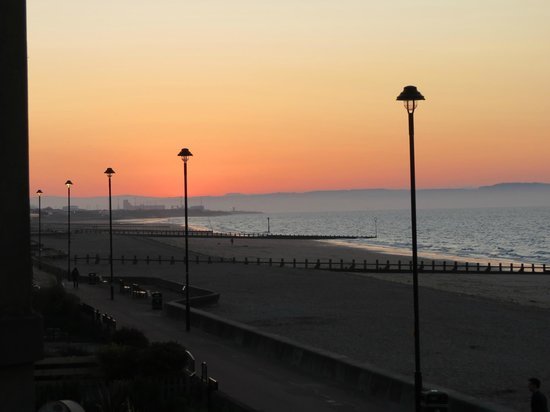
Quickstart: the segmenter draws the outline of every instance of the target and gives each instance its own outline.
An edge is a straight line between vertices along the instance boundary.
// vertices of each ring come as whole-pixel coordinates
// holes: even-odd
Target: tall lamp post
[[[114,295],[113,272],[113,247],[112,224],[112,201],[111,182],[111,178],[116,172],[111,168],[107,168],[104,173],[108,176],[109,205],[109,228],[110,250],[109,258],[110,268],[110,294],[111,300],[114,300]]]
[[[417,106],[418,100],[425,100],[424,96],[419,92],[415,86],[406,86],[396,100],[403,101],[408,114],[409,137],[410,149],[410,172],[411,214],[412,244],[413,285],[414,307],[414,335],[415,339],[414,343],[415,355],[415,412],[421,412],[422,379],[420,357],[419,305],[418,286],[417,241],[416,212],[415,173],[414,132],[414,112]]]
[[[192,155],[188,148],[183,148],[178,154],[182,159],[184,166],[184,196],[185,218],[185,262],[186,278],[185,282],[186,308],[186,331],[190,332],[190,307],[189,284],[189,266],[188,243],[188,205],[187,182],[187,162]]]
[[[74,184],[70,181],[72,180],[68,180],[64,183],[67,187],[68,210],[67,219],[68,246],[68,266],[67,273],[68,281],[72,280],[71,279],[71,231],[70,224],[71,218],[70,220],[71,214],[71,205],[70,200],[71,186]]]
[[[36,193],[38,196],[38,211],[39,209],[38,218],[38,261],[39,265],[38,266],[40,270],[41,268],[41,250],[42,246],[41,239],[41,196],[43,193],[39,188]]]

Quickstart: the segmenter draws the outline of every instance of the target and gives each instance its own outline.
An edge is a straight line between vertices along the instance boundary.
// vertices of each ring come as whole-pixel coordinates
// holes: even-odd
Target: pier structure
[[[189,230],[189,237],[200,238],[217,238],[236,239],[240,238],[247,239],[281,239],[290,240],[294,239],[299,240],[325,240],[348,239],[361,239],[376,238],[376,235],[364,235],[360,236],[342,235],[319,235],[297,234],[278,234],[266,232],[255,233],[233,232],[218,232],[206,230]],[[185,230],[164,229],[125,228],[117,227],[111,232],[115,235],[137,236],[150,237],[185,237]],[[74,233],[109,233],[109,229],[101,227],[87,228],[83,227],[74,229]],[[58,231],[43,231],[41,235],[56,234]]]

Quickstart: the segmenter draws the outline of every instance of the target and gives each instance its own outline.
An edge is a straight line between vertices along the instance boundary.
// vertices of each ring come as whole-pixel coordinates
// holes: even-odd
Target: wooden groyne
[[[197,255],[193,254],[188,262],[196,264],[236,264],[323,270],[371,273],[412,273],[412,262],[399,260],[395,262],[375,260],[357,260],[345,261],[341,259],[304,259],[244,258],[228,258]],[[535,275],[550,274],[550,267],[545,264],[501,264],[439,261],[420,262],[417,270],[421,273],[445,273],[468,274],[531,274]],[[114,257],[113,262],[123,265],[127,264],[132,265],[142,264],[149,265],[158,265],[167,264],[171,265],[185,263],[185,257],[178,258],[174,256],[139,256],[134,255]],[[87,254],[85,255],[73,255],[74,264],[109,264],[109,257],[96,254]],[[66,255],[49,256],[50,259],[62,258],[66,259]]]
[[[206,230],[190,230],[188,233],[190,238],[214,238],[237,239],[265,239],[306,240],[325,240],[348,239],[363,239],[376,238],[376,236],[370,235],[355,236],[345,235],[317,235],[293,234],[255,233],[229,232],[218,232]],[[153,229],[113,228],[113,235],[137,236],[146,237],[185,237],[185,230],[163,229]],[[77,234],[86,233],[109,233],[109,228],[79,228],[71,232]]]

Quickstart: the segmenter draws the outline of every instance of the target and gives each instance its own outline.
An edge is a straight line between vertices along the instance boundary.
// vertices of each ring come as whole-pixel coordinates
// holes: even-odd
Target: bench
[[[139,285],[134,283],[131,287],[131,293],[133,298],[146,298],[148,295],[147,291],[139,286]]]
[[[124,294],[130,294],[131,290],[131,287],[125,283],[122,279],[119,279],[119,293]]]

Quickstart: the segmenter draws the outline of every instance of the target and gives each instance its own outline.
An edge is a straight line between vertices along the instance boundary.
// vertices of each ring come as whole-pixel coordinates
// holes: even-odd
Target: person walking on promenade
[[[78,289],[79,279],[80,274],[76,266],[72,271],[71,274],[72,279],[73,283],[73,288]]]
[[[547,399],[545,395],[540,391],[541,381],[536,378],[530,378],[529,381],[528,387],[532,394],[531,401],[531,412],[548,412]]]

